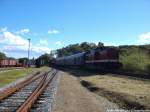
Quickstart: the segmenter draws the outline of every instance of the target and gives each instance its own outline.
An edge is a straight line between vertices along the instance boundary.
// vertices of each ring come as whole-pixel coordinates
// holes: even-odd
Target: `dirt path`
[[[56,103],[54,107],[54,112],[105,112],[107,107],[105,106],[111,107],[110,104],[111,103],[108,103],[106,99],[102,98],[101,98],[90,92],[88,90],[81,86],[81,85],[77,79],[76,77],[66,74],[68,73],[61,72],[60,74],[62,75],[61,78],[57,93],[56,98]]]

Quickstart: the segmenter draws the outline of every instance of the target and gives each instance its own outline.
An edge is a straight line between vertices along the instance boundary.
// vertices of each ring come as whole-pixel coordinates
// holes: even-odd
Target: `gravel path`
[[[114,104],[110,102],[106,99],[99,96],[97,96],[93,93],[89,92],[88,90],[81,86],[78,79],[75,77],[68,74],[64,72],[60,72],[61,77],[59,85],[57,92],[55,104],[54,108],[54,112],[104,112],[108,109],[118,109],[118,107]]]

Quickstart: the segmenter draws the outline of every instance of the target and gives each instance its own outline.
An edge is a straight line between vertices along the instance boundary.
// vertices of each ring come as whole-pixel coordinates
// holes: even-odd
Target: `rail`
[[[38,78],[42,76],[43,75],[39,73],[41,72],[37,72],[34,74],[33,75],[22,82],[19,83],[13,87],[12,86],[8,88],[0,93],[0,101],[7,97],[21,88],[22,88],[26,85],[30,83]],[[36,75],[38,76],[35,76]]]
[[[34,91],[22,105],[18,108],[17,112],[28,112],[32,106],[38,98],[46,88],[47,86],[52,80],[55,76],[57,72],[54,72],[49,78],[48,73],[44,75],[43,79],[41,81],[38,86]]]

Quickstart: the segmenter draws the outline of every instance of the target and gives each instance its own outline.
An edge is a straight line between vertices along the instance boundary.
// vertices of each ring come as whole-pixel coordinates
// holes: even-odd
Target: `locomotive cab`
[[[104,47],[100,47],[98,48],[97,48],[86,53],[85,59],[86,67],[93,69],[118,69],[120,67],[119,58],[119,53],[117,49],[116,48]]]

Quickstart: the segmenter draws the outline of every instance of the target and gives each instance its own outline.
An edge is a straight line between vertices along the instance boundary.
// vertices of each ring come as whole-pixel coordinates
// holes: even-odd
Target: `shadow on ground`
[[[141,110],[150,109],[150,107],[145,105],[143,105],[136,101],[136,98],[133,96],[128,94],[120,93],[108,90],[105,88],[101,88],[97,87],[91,83],[87,81],[83,80],[80,81],[80,82],[82,86],[89,90],[89,91],[94,93],[100,96],[102,96],[106,98],[110,101],[116,103],[120,108],[125,109],[131,110],[136,109]]]
[[[100,71],[96,70],[91,70],[85,69],[73,68],[69,68],[59,67],[55,67],[55,68],[65,72],[67,72],[71,75],[78,77],[83,76],[81,77],[88,76],[101,75],[105,75],[110,73],[108,72],[102,71],[98,70]]]
[[[110,70],[112,71],[108,70],[102,70],[104,71],[100,70],[93,70],[77,68],[70,68],[58,67],[54,67],[56,68],[63,71],[67,72],[71,75],[78,77],[90,76],[99,75],[110,75],[116,77],[125,77],[130,79],[141,80],[145,80],[150,81],[150,74],[137,74],[126,72],[121,71],[117,70]]]

